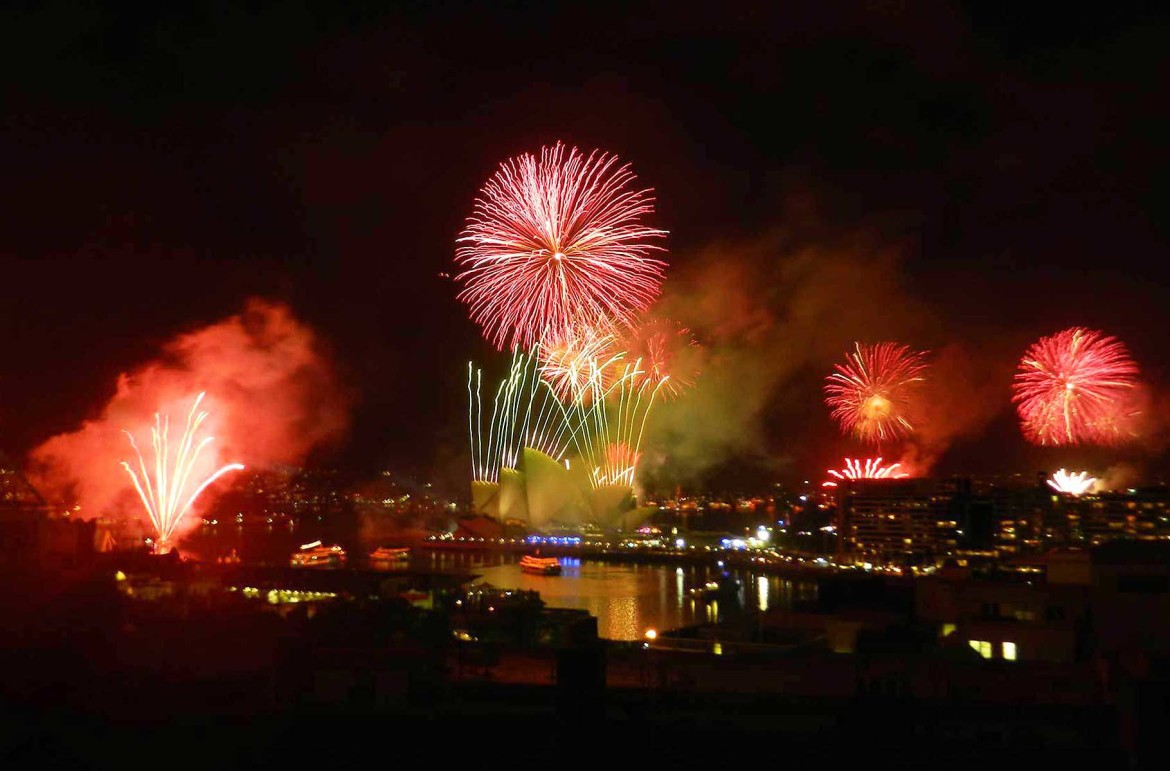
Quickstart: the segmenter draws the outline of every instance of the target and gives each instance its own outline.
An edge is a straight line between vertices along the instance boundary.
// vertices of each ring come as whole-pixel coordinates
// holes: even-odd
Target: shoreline
[[[533,553],[537,548],[543,556],[572,557],[602,562],[631,564],[635,563],[666,566],[690,566],[716,568],[739,569],[783,577],[808,580],[849,576],[863,576],[876,575],[861,570],[843,569],[833,564],[821,565],[814,562],[816,558],[764,556],[755,553],[734,551],[668,551],[637,549],[616,550],[602,546],[565,544],[534,544],[524,541],[479,539],[473,540],[436,540],[419,541],[414,548],[439,552],[491,552],[517,554]],[[877,573],[878,577],[891,578]]]

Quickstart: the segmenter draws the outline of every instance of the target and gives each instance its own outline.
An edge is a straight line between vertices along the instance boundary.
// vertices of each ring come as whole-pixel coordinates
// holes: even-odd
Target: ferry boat
[[[542,557],[534,555],[524,555],[521,559],[519,563],[523,572],[542,575],[559,575],[561,572],[561,566],[558,560],[552,557]]]
[[[369,557],[372,562],[404,562],[409,560],[410,556],[410,547],[387,547],[383,546],[376,549],[370,553]]]
[[[294,567],[333,567],[342,565],[346,562],[347,554],[340,545],[325,545],[320,541],[315,541],[310,543],[302,545],[298,551],[294,552],[290,560],[290,565]]]

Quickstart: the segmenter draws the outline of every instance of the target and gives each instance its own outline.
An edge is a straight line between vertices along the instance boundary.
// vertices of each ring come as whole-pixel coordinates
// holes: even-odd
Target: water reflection
[[[561,558],[562,573],[559,577],[525,574],[517,565],[519,554],[435,552],[431,558],[435,568],[462,569],[478,575],[480,580],[496,587],[537,591],[547,606],[584,609],[597,617],[599,636],[617,640],[640,640],[648,629],[665,630],[717,620],[719,609],[717,602],[697,600],[688,591],[720,579],[724,571],[715,567],[684,567],[604,563],[576,558]],[[811,600],[816,598],[816,585],[745,571],[731,571],[729,575],[740,580],[744,608],[765,610],[791,607],[793,600]]]

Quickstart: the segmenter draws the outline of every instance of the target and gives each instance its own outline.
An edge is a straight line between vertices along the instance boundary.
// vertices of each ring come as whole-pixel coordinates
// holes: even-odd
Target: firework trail
[[[1115,444],[1133,433],[1138,369],[1121,342],[1100,332],[1080,327],[1073,327],[1039,340],[1026,351],[1019,364],[1014,380],[1012,401],[1016,403],[1022,431],[1028,441],[1040,445]]]
[[[155,547],[156,553],[167,553],[175,529],[203,491],[225,473],[245,468],[241,463],[231,463],[223,466],[199,482],[192,482],[191,477],[201,451],[213,441],[213,437],[196,438],[208,412],[198,410],[205,393],[199,393],[192,406],[176,452],[172,457],[169,445],[169,417],[163,418],[157,413],[151,430],[154,459],[153,478],[132,434],[125,432],[137,456],[140,476],[128,462],[122,460],[121,464],[130,477],[156,531],[157,537]]]
[[[826,472],[831,476],[840,481],[864,479],[897,479],[910,477],[908,473],[901,471],[901,463],[896,463],[889,465],[883,465],[881,456],[864,460],[845,458],[845,468],[841,470],[830,469]],[[838,487],[838,481],[828,480],[822,483],[822,487]]]
[[[618,166],[616,157],[596,150],[587,156],[558,142],[553,148],[542,148],[539,159],[528,153],[506,161],[482,189],[467,224],[457,239],[455,261],[464,269],[455,279],[464,283],[458,297],[468,305],[471,319],[480,325],[486,338],[501,351],[506,347],[528,348],[543,339],[570,336],[578,325],[600,321],[611,326],[629,324],[657,298],[665,263],[650,256],[663,248],[653,242],[666,232],[641,225],[641,216],[654,212],[651,191],[632,188],[635,177],[627,165]]]
[[[906,346],[888,342],[871,345],[856,343],[854,352],[847,354],[847,363],[835,365],[836,372],[827,377],[825,403],[832,408],[832,416],[839,424],[843,432],[850,433],[861,441],[875,443],[904,437],[913,431],[909,413],[917,385],[923,381],[923,374],[927,366],[923,360],[925,353],[913,351]]]
[[[591,469],[590,484],[594,489],[607,484],[632,484],[648,417],[655,401],[668,379],[653,381],[647,378],[639,360],[624,364],[610,360],[606,366],[620,366],[620,373],[612,384],[607,385],[598,361],[590,362],[589,373],[585,386],[579,387],[566,408],[566,422],[571,426],[573,443],[587,468]]]
[[[595,468],[593,475],[594,486],[616,485],[633,486],[636,468],[641,455],[624,443],[616,442],[605,447],[603,464]]]
[[[693,386],[699,373],[688,365],[685,356],[689,349],[697,349],[698,345],[688,329],[663,319],[651,318],[644,321],[637,327],[628,331],[623,338],[623,347],[629,357],[642,360],[644,370],[642,377],[651,382],[663,382],[661,396],[665,399],[674,399]]]
[[[530,353],[514,352],[508,375],[498,385],[485,423],[482,383],[482,371],[468,363],[468,391],[469,401],[468,422],[471,447],[473,481],[497,483],[501,469],[516,469],[523,447],[531,447],[558,461],[562,460],[570,440],[568,426],[563,422],[564,411],[549,386],[540,376],[540,347],[536,345]]]
[[[1090,477],[1086,471],[1076,472],[1068,472],[1062,468],[1052,474],[1052,477],[1046,483],[1056,491],[1077,496],[1088,492],[1097,481],[1095,477]]]

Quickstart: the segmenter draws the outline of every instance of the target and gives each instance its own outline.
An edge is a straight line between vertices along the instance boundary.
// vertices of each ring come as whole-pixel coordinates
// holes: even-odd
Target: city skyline
[[[164,360],[172,340],[223,323],[261,297],[308,330],[344,413],[301,458],[373,472],[387,467],[447,480],[466,470],[464,373],[469,360],[501,373],[508,355],[494,353],[456,299],[454,248],[480,186],[505,159],[556,142],[615,153],[654,192],[656,209],[648,225],[668,231],[663,306],[691,329],[707,357],[691,393],[657,408],[645,445],[647,480],[803,479],[861,454],[880,455],[839,435],[820,392],[825,375],[855,343],[894,340],[944,357],[968,390],[952,390],[943,431],[920,449],[937,472],[1090,469],[1097,477],[1124,466],[1136,480],[1157,478],[1168,466],[1160,430],[1122,448],[1033,448],[1022,438],[1008,393],[1018,357],[1039,337],[1082,324],[1126,342],[1151,392],[1150,415],[1164,419],[1167,367],[1164,245],[1158,189],[1164,109],[1156,94],[1157,18],[998,19],[960,5],[835,13],[781,9],[710,24],[695,14],[575,13],[552,7],[530,15],[474,7],[341,13],[277,10],[200,18],[163,10],[131,20],[62,3],[14,15],[3,81],[9,117],[0,131],[8,225],[1,240],[10,343],[0,374],[2,449],[17,459],[102,412],[125,374]],[[606,31],[588,45],[535,53],[523,41],[555,30],[592,27]]]

